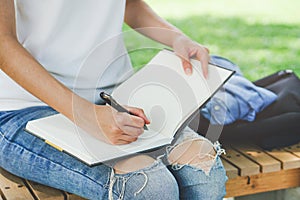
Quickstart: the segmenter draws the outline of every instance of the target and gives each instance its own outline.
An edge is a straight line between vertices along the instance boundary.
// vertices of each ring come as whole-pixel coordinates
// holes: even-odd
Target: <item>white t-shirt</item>
[[[58,80],[78,94],[92,102],[98,103],[100,90],[112,90],[115,84],[119,83],[132,73],[132,67],[124,45],[121,33],[124,18],[125,0],[15,0],[15,6],[17,30],[17,36],[20,43],[36,58],[38,62]],[[11,110],[45,104],[33,96],[22,88],[0,70],[0,110]]]

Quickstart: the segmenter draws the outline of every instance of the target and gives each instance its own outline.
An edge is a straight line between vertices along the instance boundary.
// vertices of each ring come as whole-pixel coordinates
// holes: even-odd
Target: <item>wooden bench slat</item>
[[[284,148],[285,150],[290,152],[294,154],[295,155],[300,158],[300,143]]]
[[[66,199],[69,200],[85,200],[85,199],[79,196],[65,192],[64,192],[66,196]]]
[[[282,169],[292,169],[299,168],[300,166],[300,158],[287,151],[282,148],[278,149],[276,149],[269,151],[264,151],[266,152],[270,155],[274,157],[276,159],[280,161],[282,165]]]
[[[258,174],[260,171],[260,166],[247,158],[240,153],[236,151],[229,146],[225,146],[224,148],[226,149],[226,155],[222,155],[223,160],[224,159],[234,166],[238,168],[240,177],[241,176],[244,176]]]
[[[238,177],[234,179],[229,179],[226,184],[226,190],[227,192],[226,197],[234,197],[253,194],[283,189],[291,188],[300,186],[300,168],[296,168],[298,169],[282,170],[276,172],[262,173],[247,177]]]
[[[232,179],[238,176],[238,169],[225,160],[223,158],[222,161],[224,167],[226,171],[226,174],[229,179]]]
[[[246,144],[242,144],[244,145],[240,145],[234,146],[234,150],[235,149],[251,160],[260,165],[260,171],[263,173],[273,172],[281,170],[281,163],[277,160],[272,157],[263,151],[264,150],[259,147],[254,145]]]
[[[27,185],[32,191],[39,200],[64,200],[65,198],[65,197],[62,191],[46,186],[30,181],[26,181]]]
[[[0,168],[0,188],[2,192],[4,197],[9,200],[17,199],[20,200],[27,200],[34,199],[30,192],[27,188],[22,180],[22,179],[19,178]]]

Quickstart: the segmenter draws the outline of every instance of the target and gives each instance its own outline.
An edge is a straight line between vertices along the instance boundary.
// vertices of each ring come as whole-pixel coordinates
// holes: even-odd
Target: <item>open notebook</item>
[[[96,139],[82,130],[61,114],[51,116],[27,122],[26,129],[27,131],[41,138],[49,144],[62,151],[64,151],[77,158],[89,165],[93,165],[117,158],[155,148],[171,143],[176,133],[183,128],[191,115],[207,102],[210,98],[230,77],[235,72],[213,65],[209,65],[209,75],[207,79],[203,78],[200,61],[191,60],[194,69],[192,75],[188,76],[184,73],[181,62],[181,59],[172,52],[167,50],[162,50],[144,67],[120,85],[113,91],[112,95],[120,104],[133,106],[142,108],[145,112],[146,116],[150,119],[151,123],[147,126],[149,130],[145,130],[138,140],[130,144],[124,145],[110,145]]]

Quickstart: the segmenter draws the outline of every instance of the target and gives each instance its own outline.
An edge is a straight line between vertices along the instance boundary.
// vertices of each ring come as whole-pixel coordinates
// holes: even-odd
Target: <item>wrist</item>
[[[90,114],[94,113],[95,106],[96,105],[79,96],[73,93],[72,98],[71,102],[70,100],[70,105],[65,112],[61,112],[72,121],[74,122],[78,120],[80,118],[87,118],[87,115],[92,115]]]
[[[187,36],[182,33],[183,34],[178,34],[174,36],[172,41],[171,46],[173,49],[180,43],[183,44],[187,42],[192,42],[192,40]]]

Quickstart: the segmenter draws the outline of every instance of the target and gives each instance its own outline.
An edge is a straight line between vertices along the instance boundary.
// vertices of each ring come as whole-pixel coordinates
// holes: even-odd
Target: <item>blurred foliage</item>
[[[255,80],[262,77],[282,69],[293,69],[300,77],[300,16],[299,12],[296,8],[300,8],[300,1],[292,0],[287,1],[279,0],[250,1],[244,0],[213,0],[209,1],[199,0],[186,0],[188,1],[170,0],[161,1],[153,0],[146,1],[160,14],[166,19],[180,29],[194,40],[206,46],[210,49],[211,54],[216,54],[227,58],[238,64],[241,68],[245,76],[251,80]],[[141,67],[148,62],[162,46],[138,34],[129,31],[125,33],[125,41],[130,53],[132,59],[133,65],[137,68]],[[129,26],[124,25],[124,31],[130,30]]]

